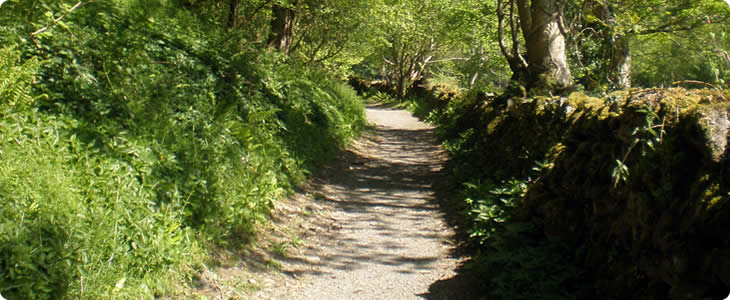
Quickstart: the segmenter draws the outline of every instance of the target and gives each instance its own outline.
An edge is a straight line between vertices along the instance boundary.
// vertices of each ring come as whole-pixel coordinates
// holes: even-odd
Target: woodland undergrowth
[[[176,1],[118,1],[79,2],[77,7],[59,2],[6,2],[0,10],[0,160],[0,292],[6,299],[136,299],[172,295],[202,266],[211,247],[240,247],[255,234],[256,223],[263,221],[275,202],[358,133],[365,126],[363,106],[353,90],[324,72],[293,62],[278,54],[265,52],[261,46],[176,7]]]

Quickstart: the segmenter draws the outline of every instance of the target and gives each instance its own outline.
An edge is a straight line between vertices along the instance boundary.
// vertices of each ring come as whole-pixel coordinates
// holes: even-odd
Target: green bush
[[[177,1],[120,1],[88,2],[65,15],[61,23],[50,21],[47,11],[57,18],[71,8],[63,3],[37,4],[13,1],[5,3],[0,11],[0,40],[13,47],[0,50],[0,185],[0,294],[9,299],[120,298],[147,298],[168,294],[204,261],[209,247],[235,247],[255,234],[256,223],[264,220],[274,201],[288,193],[291,187],[328,159],[364,127],[364,108],[354,91],[325,73],[287,60],[278,54],[261,51],[253,44],[178,7]],[[44,26],[50,29],[29,40],[28,34]]]

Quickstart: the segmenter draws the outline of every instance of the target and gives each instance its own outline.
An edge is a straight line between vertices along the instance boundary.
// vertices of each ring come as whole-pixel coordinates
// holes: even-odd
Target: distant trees
[[[585,0],[576,11],[575,21],[572,30],[575,34],[572,38],[576,51],[587,50],[591,47],[595,47],[594,53],[584,56],[580,54],[575,56],[578,65],[585,69],[585,59],[591,59],[593,64],[597,65],[595,74],[588,78],[583,78],[583,82],[589,89],[598,88],[602,85],[608,84],[618,89],[626,89],[631,87],[631,64],[632,60],[629,42],[629,34],[622,32],[615,13],[615,9],[609,1],[601,0]],[[587,48],[581,49],[581,45]]]
[[[370,27],[374,25],[375,21],[371,19],[371,5],[369,1],[361,0],[346,1],[342,0],[281,0],[273,2],[271,9],[267,49],[279,51],[305,63],[323,66],[339,73],[362,60],[363,53],[371,39]]]
[[[376,52],[380,57],[382,67],[387,78],[394,85],[396,95],[400,97],[405,96],[406,90],[417,79],[423,74],[426,66],[433,58],[436,51],[443,46],[443,23],[440,19],[444,9],[443,3],[439,1],[421,1],[407,0],[387,5],[381,5],[378,11],[382,17],[379,24],[382,36]]]
[[[459,0],[222,0],[178,0],[203,17],[200,21],[216,23],[257,47],[279,52],[302,63],[321,66],[345,76],[354,71],[350,68],[357,64],[358,70],[387,81],[393,86],[396,94],[403,97],[414,81],[426,75],[454,79],[464,86],[474,86],[479,80],[499,82],[491,86],[502,88],[511,78],[512,87],[523,87],[532,93],[549,94],[571,89],[574,84],[589,91],[600,91],[629,88],[632,84],[645,85],[670,84],[683,79],[706,81],[710,84],[718,84],[730,75],[730,66],[723,57],[730,47],[730,39],[726,36],[730,7],[721,0],[615,0]]]
[[[611,38],[605,42],[612,44],[608,62],[613,65],[612,73],[619,73],[622,53],[628,53],[630,48],[635,55],[654,57],[643,62],[655,64],[668,57],[673,57],[676,62],[666,66],[664,74],[670,74],[687,66],[698,68],[706,68],[703,62],[716,60],[717,55],[706,55],[707,52],[726,51],[727,47],[720,44],[713,45],[712,34],[727,32],[730,15],[730,8],[720,0],[703,0],[695,1],[673,0],[650,0],[644,1],[632,0],[610,1],[603,0],[615,19],[610,25]],[[718,78],[701,78],[704,71],[677,72],[667,84],[684,77],[715,82]],[[608,81],[621,88],[620,76],[611,76]],[[649,49],[645,48],[650,40],[657,41],[658,48]],[[632,74],[644,73],[644,69],[635,69]],[[659,84],[656,76],[651,85]],[[625,69],[631,70],[633,66],[624,66]],[[684,48],[688,51],[676,51]]]
[[[578,54],[575,58],[578,64],[587,69],[581,80],[586,87],[602,89],[611,88],[623,89],[631,87],[632,83],[631,77],[633,56],[631,42],[649,39],[660,39],[665,44],[674,44],[683,48],[697,48],[699,40],[703,39],[703,29],[714,23],[725,23],[728,17],[727,6],[718,0],[692,1],[648,1],[626,0],[614,1],[598,0],[572,1],[573,25],[571,29],[573,41]],[[670,51],[661,56],[668,57],[675,55]]]
[[[298,25],[295,29],[292,49],[299,60],[308,64],[317,65],[342,73],[349,71],[351,65],[360,62],[372,49],[372,44],[375,34],[373,28],[376,23],[373,19],[373,3],[368,0],[352,0],[348,1],[340,0],[310,0],[300,4],[301,8],[298,13]]]
[[[377,23],[377,18],[373,18],[371,11],[374,4],[366,0],[254,0],[177,0],[201,18],[201,22],[211,22],[228,29],[232,37],[245,40],[249,46],[255,45],[267,51],[276,51],[298,61],[327,68],[342,73],[353,64],[360,62],[374,39],[371,28]]]
[[[664,44],[674,43],[681,47],[704,48],[687,37],[713,23],[725,24],[730,15],[727,5],[719,0],[690,1],[676,0],[661,1],[657,0],[643,1],[631,0],[608,1],[604,0],[494,0],[497,18],[497,42],[512,71],[514,84],[522,85],[534,92],[547,93],[567,88],[572,85],[573,75],[570,66],[578,67],[577,79],[585,88],[593,90],[624,89],[632,86],[632,41],[651,38],[665,40]],[[566,55],[567,48],[572,48],[571,56]]]
[[[444,77],[458,73],[465,85],[473,85],[480,73],[480,68],[484,67],[487,55],[483,32],[488,25],[481,16],[483,1],[473,0],[454,1],[440,0],[423,1],[417,0],[381,0],[376,7],[377,25],[373,28],[377,33],[374,50],[369,56],[368,62],[377,68],[379,74],[393,86],[396,96],[403,97],[414,82],[422,78],[428,73],[440,68]]]

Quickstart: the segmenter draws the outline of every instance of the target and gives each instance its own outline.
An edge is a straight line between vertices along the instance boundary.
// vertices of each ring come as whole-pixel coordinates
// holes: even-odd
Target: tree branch
[[[54,28],[57,23],[61,21],[74,10],[83,5],[93,2],[93,0],[84,4],[83,1],[80,1],[73,6],[67,11],[62,15],[57,18],[53,19],[52,18],[52,22],[44,27],[39,29],[35,31],[30,34],[30,38],[33,43],[36,47],[36,48],[40,49],[39,45],[35,41],[34,37],[48,30]]]
[[[326,55],[321,58],[316,60],[316,63],[320,63],[326,60],[334,57],[338,55],[345,49],[344,45],[340,45],[340,47],[337,47],[336,50],[332,51],[328,50]]]
[[[453,58],[448,58],[437,60],[433,60],[425,61],[425,64],[432,63],[444,62],[451,61],[468,61],[472,59],[469,57],[451,57]]]
[[[510,0],[510,26],[512,33],[512,39],[513,43],[512,50],[512,55],[513,59],[519,59],[523,66],[527,67],[528,64],[525,58],[520,54],[519,47],[519,31],[522,25],[519,23],[521,19],[514,17],[515,7],[515,0]]]
[[[263,2],[250,13],[246,18],[243,24],[244,25],[246,25],[261,11],[269,4],[271,4],[267,1],[266,1],[264,2]]]
[[[504,19],[505,15],[504,11],[505,7],[503,7],[503,0],[497,0],[497,6],[496,11],[498,22],[498,26],[497,30],[498,36],[498,44],[502,53],[504,57],[509,59],[510,54],[509,54],[505,45],[504,28]]]

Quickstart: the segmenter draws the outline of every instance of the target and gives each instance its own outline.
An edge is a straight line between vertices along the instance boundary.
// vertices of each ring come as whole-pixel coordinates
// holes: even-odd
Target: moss
[[[661,102],[663,112],[669,119],[692,118],[697,118],[699,126],[702,130],[709,151],[712,158],[715,162],[719,162],[724,154],[727,146],[727,133],[730,128],[730,123],[728,119],[728,111],[730,111],[730,104],[721,92],[708,90],[690,91],[679,89],[667,90]]]
[[[533,178],[514,220],[533,222],[537,233],[529,238],[561,241],[567,249],[581,249],[571,254],[593,281],[595,293],[609,299],[639,298],[644,299],[668,299],[673,292],[679,298],[691,291],[697,295],[709,296],[709,289],[723,285],[718,280],[727,270],[699,270],[704,266],[722,263],[724,257],[707,254],[707,248],[730,252],[730,241],[720,245],[716,237],[728,226],[727,208],[730,204],[730,182],[724,175],[730,173],[730,156],[726,155],[727,135],[730,130],[730,97],[727,92],[706,90],[664,89],[654,88],[615,92],[602,99],[578,93],[563,97],[516,97],[487,103],[485,109],[464,109],[467,122],[453,122],[446,124],[460,126],[449,130],[463,134],[458,148],[464,156],[455,157],[470,167],[459,171],[470,180],[501,182],[515,178]],[[618,161],[622,160],[629,170],[627,179],[616,186],[611,175]],[[537,160],[543,168],[535,181],[532,171]]]
[[[619,116],[618,112],[612,110],[609,99],[602,99],[589,96],[579,92],[574,92],[566,99],[565,104],[569,107],[568,111],[571,113],[574,111],[579,114],[571,117],[576,118],[581,116],[586,113],[594,115],[600,120],[604,120],[610,118],[614,118]]]
[[[566,149],[566,146],[562,143],[557,143],[551,147],[548,153],[547,158],[552,162],[556,160]]]
[[[490,135],[494,134],[502,122],[506,117],[506,115],[502,114],[495,118],[490,121],[487,126],[487,134]]]
[[[591,97],[582,93],[578,92],[574,92],[568,96],[567,100],[567,104],[577,109],[591,110],[595,110],[603,108],[607,104],[604,100],[597,98]]]
[[[705,190],[703,203],[705,201],[707,211],[711,209],[718,204],[722,202],[725,198],[723,195],[719,195],[720,191],[720,185],[717,183],[712,184]]]
[[[648,105],[657,108],[664,115],[669,118],[690,115],[700,112],[701,113],[728,107],[727,97],[721,91],[705,90],[689,90],[677,88],[663,90],[655,89],[641,90],[635,91],[631,94],[625,94],[626,100],[630,100],[628,106],[642,107]]]
[[[597,292],[612,298],[644,298],[641,293],[650,293],[654,299],[668,298],[670,290],[681,291],[696,290],[698,295],[706,295],[708,286],[717,283],[717,271],[708,271],[703,279],[711,284],[693,281],[687,284],[686,279],[697,275],[695,265],[688,263],[716,242],[704,238],[700,232],[713,230],[706,225],[716,212],[730,203],[728,182],[721,179],[730,167],[726,162],[727,135],[730,130],[730,105],[724,92],[704,90],[666,89],[638,89],[612,94],[602,99],[575,92],[566,98],[545,97],[512,98],[506,116],[491,118],[488,126],[489,144],[504,149],[528,149],[530,159],[546,158],[549,162],[538,183],[530,186],[520,219],[540,220],[539,226],[547,239],[557,238],[583,251],[582,258],[595,277],[611,288],[597,287]],[[628,180],[617,187],[613,186],[611,172],[617,161],[625,156],[630,171]],[[522,156],[490,154],[489,164],[503,166],[521,166],[516,161]],[[654,290],[648,291],[637,287],[635,282],[644,282]],[[657,113],[658,119],[642,111],[648,107]],[[647,127],[662,135],[660,141],[650,134]],[[716,260],[703,260],[699,264],[713,264]],[[671,274],[672,280],[665,280],[662,274]],[[655,141],[648,147],[645,140]],[[672,253],[665,257],[657,253]]]

